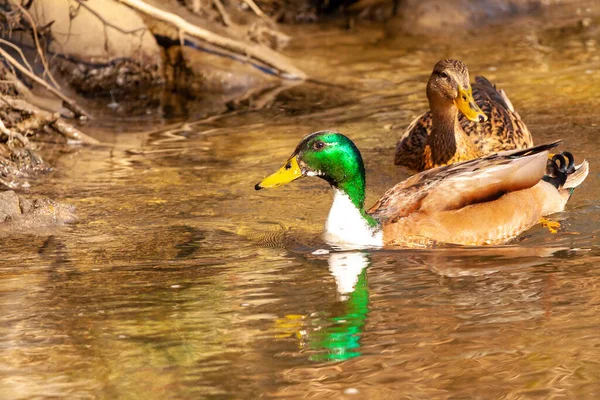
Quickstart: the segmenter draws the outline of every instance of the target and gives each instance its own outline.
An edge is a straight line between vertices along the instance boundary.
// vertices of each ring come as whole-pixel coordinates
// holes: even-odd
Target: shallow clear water
[[[52,195],[77,207],[80,222],[60,229],[52,236],[19,235],[2,238],[3,255],[0,270],[0,398],[124,398],[129,399],[299,397],[322,398],[597,398],[600,394],[600,257],[599,156],[600,57],[596,48],[599,29],[560,28],[557,20],[523,19],[515,26],[499,26],[447,40],[384,36],[380,29],[363,27],[359,35],[332,27],[310,30],[288,53],[318,80],[347,88],[310,83],[283,90],[268,109],[238,112],[195,123],[119,118],[97,122],[90,130],[106,144],[92,148],[80,147],[53,156],[57,171],[30,191]],[[410,173],[392,165],[394,144],[405,126],[427,106],[423,89],[434,62],[449,55],[466,61],[473,75],[484,74],[505,89],[539,143],[560,138],[577,159],[589,158],[593,172],[571,199],[566,212],[556,216],[563,226],[557,235],[537,226],[509,245],[495,248],[459,248],[311,254],[327,247],[319,237],[331,200],[330,188],[318,179],[307,179],[275,190],[256,192],[253,184],[279,167],[304,135],[317,129],[336,128],[355,140],[367,163],[368,204]]]

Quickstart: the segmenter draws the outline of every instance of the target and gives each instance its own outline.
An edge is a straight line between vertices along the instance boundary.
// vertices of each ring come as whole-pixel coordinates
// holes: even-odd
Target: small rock
[[[0,192],[0,221],[6,221],[14,218],[21,215],[21,208],[19,204],[19,198],[15,192],[11,190]]]
[[[63,204],[47,198],[37,198],[31,199],[20,196],[10,189],[5,191],[0,191],[0,237],[9,234],[13,234],[17,231],[22,231],[36,233],[46,232],[42,228],[49,228],[75,222],[77,219],[73,205]]]

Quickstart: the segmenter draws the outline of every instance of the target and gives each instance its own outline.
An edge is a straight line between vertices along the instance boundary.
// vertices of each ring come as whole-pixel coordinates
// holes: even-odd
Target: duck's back
[[[586,178],[588,169],[586,161],[570,172],[565,184],[550,183],[542,179],[546,171],[548,151],[559,143],[555,142],[529,149],[504,152],[473,160],[433,169],[419,173],[392,188],[369,210],[370,214],[382,222],[384,243],[394,245],[422,244],[428,241],[470,245],[499,244],[511,239],[538,222],[542,216],[562,210],[574,188]]]

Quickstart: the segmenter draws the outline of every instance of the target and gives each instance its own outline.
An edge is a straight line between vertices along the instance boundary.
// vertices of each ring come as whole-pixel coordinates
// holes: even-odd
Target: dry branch
[[[182,34],[186,34],[241,55],[254,59],[280,71],[283,78],[295,80],[307,78],[303,71],[297,68],[285,57],[273,50],[265,46],[245,43],[241,41],[225,37],[209,31],[198,26],[191,24],[181,17],[172,13],[167,12],[148,4],[141,0],[118,0],[122,3],[136,10],[173,26]]]
[[[4,39],[0,38],[0,43],[10,47],[18,53],[22,60],[25,65],[31,73],[35,73],[32,67],[28,61],[20,47],[19,47],[12,43]]]
[[[37,26],[29,12],[20,4],[20,0],[10,0],[19,10],[28,21],[31,27],[37,51],[41,61],[44,68],[44,76],[47,75],[55,88],[60,89],[60,85],[58,84],[50,71],[46,57],[38,38]]]
[[[130,30],[126,30],[103,17],[100,13],[85,3],[86,0],[76,0],[78,4],[89,12],[101,21],[104,25],[116,30],[124,34],[136,34],[141,31],[140,35],[146,32],[147,28],[143,27]]]
[[[217,9],[220,15],[225,26],[231,26],[232,24],[230,19],[223,5],[220,0],[213,0],[213,3]]]
[[[33,116],[41,123],[37,128],[45,125],[49,126],[68,139],[85,144],[98,144],[99,141],[87,135],[70,125],[61,120],[58,113],[51,113],[36,107],[23,100],[0,95],[0,100],[7,104],[11,108],[24,114]],[[30,126],[31,130],[36,127]]]
[[[268,22],[274,25],[274,21],[262,11],[259,7],[254,1],[255,0],[244,0],[245,3],[253,10],[256,15],[262,18]]]
[[[8,53],[4,49],[0,48],[0,56],[4,57],[9,63],[20,71],[25,75],[37,83],[41,85],[55,95],[61,99],[66,107],[74,113],[77,117],[81,116],[90,117],[90,115],[84,110],[73,100],[69,98],[63,94],[58,90],[50,85],[45,81],[34,74],[24,67]]]

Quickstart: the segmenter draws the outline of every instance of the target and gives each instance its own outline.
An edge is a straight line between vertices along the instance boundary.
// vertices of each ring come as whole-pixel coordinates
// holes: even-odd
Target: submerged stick
[[[176,14],[164,11],[141,0],[118,0],[122,3],[134,9],[150,16],[156,19],[170,24],[176,28],[181,32],[241,55],[252,58],[278,70],[283,72],[282,77],[288,79],[297,80],[306,78],[305,73],[296,67],[285,57],[273,50],[265,46],[244,43],[244,42],[222,36],[192,24]]]
[[[71,125],[66,123],[58,118],[54,123],[51,124],[51,127],[68,139],[81,143],[89,145],[99,144],[100,142],[96,139],[82,132],[78,129]]]

